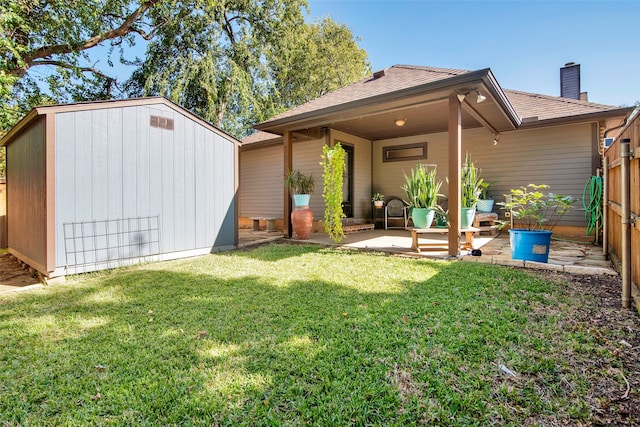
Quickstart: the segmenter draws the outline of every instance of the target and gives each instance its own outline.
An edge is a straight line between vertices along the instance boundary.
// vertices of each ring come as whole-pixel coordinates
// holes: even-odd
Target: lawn
[[[301,245],[273,244],[252,249],[171,262],[150,264],[69,278],[66,283],[34,291],[0,296],[0,425],[306,425],[500,425],[571,424],[588,423],[598,402],[587,369],[608,376],[623,394],[625,381],[613,372],[624,372],[623,363],[587,322],[568,322],[568,318],[582,309],[586,297],[562,292],[561,285],[514,269],[471,263],[430,261]]]

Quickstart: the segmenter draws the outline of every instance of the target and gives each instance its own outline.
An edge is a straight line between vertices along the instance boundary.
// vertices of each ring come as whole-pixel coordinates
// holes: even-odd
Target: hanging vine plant
[[[342,209],[343,194],[342,190],[343,186],[343,173],[345,169],[345,151],[339,142],[335,146],[331,147],[324,145],[322,159],[324,187],[323,188],[323,197],[325,205],[324,222],[325,231],[334,242],[340,243],[345,236],[342,227],[342,220],[345,216]]]

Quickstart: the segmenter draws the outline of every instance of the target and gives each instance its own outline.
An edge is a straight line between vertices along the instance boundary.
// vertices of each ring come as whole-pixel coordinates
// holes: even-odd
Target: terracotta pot
[[[309,239],[312,231],[313,225],[313,214],[311,209],[307,206],[300,206],[302,207],[297,207],[292,211],[291,216],[294,238],[301,240],[305,240]]]

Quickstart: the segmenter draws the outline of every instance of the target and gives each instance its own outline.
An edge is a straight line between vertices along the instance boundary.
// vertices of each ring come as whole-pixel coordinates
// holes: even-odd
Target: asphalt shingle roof
[[[274,117],[265,123],[293,117],[360,100],[446,79],[471,72],[467,70],[406,65],[395,65],[384,70],[384,76],[376,79],[370,76],[362,80],[324,95],[318,98],[293,108]],[[602,112],[619,108],[611,106],[584,101],[512,90],[504,90],[504,92],[521,119],[536,116],[541,120]]]

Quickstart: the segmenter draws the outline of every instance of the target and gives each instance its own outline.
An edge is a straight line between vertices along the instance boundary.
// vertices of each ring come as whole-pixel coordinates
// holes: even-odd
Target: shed
[[[145,98],[35,107],[0,140],[0,145],[7,148],[7,215],[9,252],[48,277],[94,271],[144,261],[173,259],[235,248],[237,243],[238,140],[185,109],[162,97]]]

